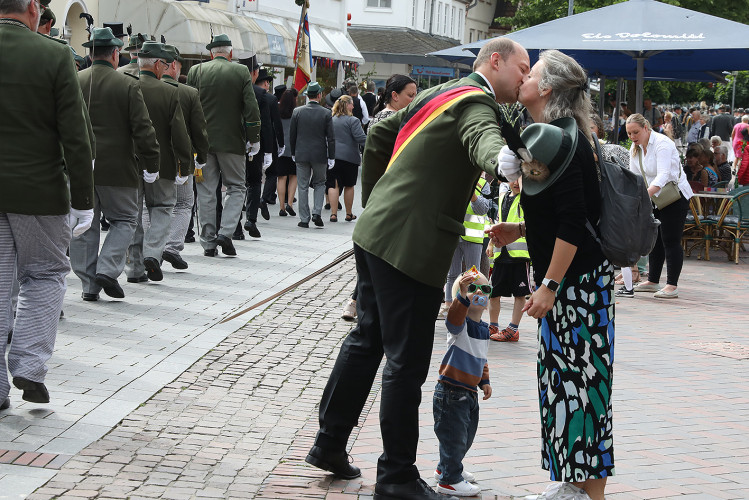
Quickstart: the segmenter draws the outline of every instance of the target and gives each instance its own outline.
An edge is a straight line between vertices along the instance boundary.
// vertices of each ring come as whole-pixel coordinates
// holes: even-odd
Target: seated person
[[[719,180],[717,169],[714,164],[714,155],[712,151],[703,148],[703,149],[699,156],[699,162],[707,176],[707,184],[700,180],[705,185],[712,188]]]
[[[689,147],[686,153],[686,156],[684,169],[688,180],[691,181],[700,182],[703,186],[707,186],[708,180],[708,175],[700,163],[700,157],[702,152],[702,148],[699,145]]]

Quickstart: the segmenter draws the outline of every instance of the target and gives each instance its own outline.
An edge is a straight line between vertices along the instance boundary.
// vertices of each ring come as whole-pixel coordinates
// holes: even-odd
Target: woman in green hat
[[[510,181],[522,174],[525,223],[496,225],[490,231],[494,240],[504,245],[522,236],[526,237],[537,287],[523,310],[539,321],[538,384],[542,422],[542,463],[554,482],[539,498],[570,497],[603,500],[606,478],[614,474],[611,394],[614,333],[613,267],[604,256],[600,247],[586,227],[587,221],[598,221],[600,212],[599,178],[590,141],[589,119],[591,106],[587,92],[587,75],[575,60],[556,50],[543,51],[520,90],[519,101],[526,106],[534,121],[521,136],[534,160],[521,163],[508,149],[500,154],[502,172]]]

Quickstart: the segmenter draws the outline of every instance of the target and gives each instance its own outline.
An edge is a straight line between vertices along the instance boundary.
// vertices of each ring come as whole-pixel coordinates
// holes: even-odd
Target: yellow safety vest
[[[516,195],[512,202],[506,221],[502,221],[502,206],[503,200],[508,192],[505,192],[500,196],[498,205],[500,210],[498,216],[501,222],[518,223],[524,221],[524,216],[522,208],[520,206],[520,198],[521,194]],[[506,246],[509,255],[514,258],[521,258],[530,259],[526,239],[525,237],[522,237]],[[493,258],[497,258],[501,252],[501,248],[495,251]]]
[[[485,236],[484,231],[486,224],[486,217],[483,215],[478,215],[474,213],[470,202],[469,202],[464,219],[465,235],[461,236],[465,241],[482,244]],[[475,188],[478,192],[478,196],[481,196],[481,191],[486,183],[485,178],[479,178],[476,188]]]

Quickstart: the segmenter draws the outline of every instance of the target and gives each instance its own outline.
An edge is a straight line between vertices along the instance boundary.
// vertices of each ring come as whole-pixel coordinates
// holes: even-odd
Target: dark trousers
[[[247,192],[245,200],[246,217],[249,222],[256,223],[260,202],[262,186],[262,172],[263,154],[258,152],[251,161],[246,160],[246,182]]]
[[[276,196],[277,179],[276,170],[276,162],[274,158],[274,163],[266,170],[265,175],[266,179],[262,190],[261,200],[267,203],[275,202]]]
[[[378,461],[377,482],[382,483],[403,483],[420,478],[415,462],[418,438],[418,411],[421,400],[421,388],[428,374],[434,338],[435,320],[442,299],[442,290],[414,280],[381,259],[354,245],[358,278],[357,325],[345,339],[323,394],[320,406],[320,428],[315,445],[334,451],[344,450],[353,427],[357,425],[360,414],[369,394],[383,355],[387,356],[382,378],[380,422],[384,450]]]
[[[193,238],[195,237],[194,224],[194,220],[196,215],[197,205],[197,183],[193,181],[193,185],[194,201],[191,213],[191,216],[186,235]]]
[[[654,217],[660,220],[661,224],[659,228],[658,235],[655,245],[649,256],[648,280],[654,283],[659,283],[664,261],[667,268],[667,285],[677,286],[679,278],[683,265],[683,257],[682,238],[687,212],[689,208],[689,202],[683,197],[661,210],[654,208]]]

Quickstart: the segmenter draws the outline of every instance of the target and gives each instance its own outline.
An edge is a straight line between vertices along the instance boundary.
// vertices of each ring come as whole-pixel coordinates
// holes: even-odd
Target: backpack
[[[589,220],[586,226],[601,247],[604,255],[612,264],[625,267],[635,264],[641,257],[650,253],[656,242],[660,221],[653,217],[652,203],[648,194],[645,178],[617,164],[604,159],[598,140],[594,133],[593,137],[601,176],[600,188],[601,202],[600,218],[597,222],[598,233]]]

